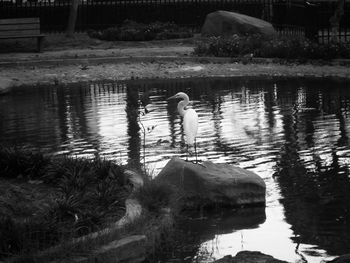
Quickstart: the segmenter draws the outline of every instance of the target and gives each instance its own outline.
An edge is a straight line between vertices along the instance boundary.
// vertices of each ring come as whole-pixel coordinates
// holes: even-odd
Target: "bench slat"
[[[6,19],[0,19],[0,25],[4,25],[19,24],[37,23],[40,23],[40,18],[36,18],[38,17],[34,18],[22,18]]]
[[[21,24],[5,25],[1,25],[0,23],[0,32],[3,31],[8,31],[13,30],[11,31],[20,30],[30,30],[28,29],[38,30],[40,29],[40,25],[38,24]]]
[[[15,30],[3,31],[1,32],[0,30],[0,35],[1,37],[16,36],[27,36],[36,35],[40,35],[40,30],[34,30],[30,29],[28,30]]]
[[[46,36],[42,34],[39,35],[35,35],[25,36],[0,36],[0,39],[9,39],[24,38],[42,38]]]

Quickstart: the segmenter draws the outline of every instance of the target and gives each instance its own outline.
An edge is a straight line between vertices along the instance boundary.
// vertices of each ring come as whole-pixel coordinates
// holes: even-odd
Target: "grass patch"
[[[50,162],[50,159],[46,157],[40,152],[29,149],[28,148],[15,146],[16,147],[6,147],[0,145],[0,177],[5,178],[13,178],[22,177],[26,179],[35,179],[40,178],[46,173],[46,169]]]
[[[0,177],[0,260],[12,258],[14,262],[30,262],[34,263],[73,257],[79,255],[87,255],[98,246],[129,235],[146,235],[147,239],[146,251],[149,260],[156,259],[161,251],[169,251],[174,243],[174,219],[180,211],[181,195],[175,188],[165,182],[147,179],[144,175],[144,186],[133,193],[132,197],[139,200],[143,208],[141,218],[121,229],[113,229],[93,240],[74,244],[69,241],[75,238],[103,229],[123,216],[125,212],[125,200],[131,193],[131,187],[127,182],[124,167],[111,161],[100,159],[93,160],[67,157],[53,158],[25,148],[1,147],[0,155],[2,164],[2,170],[6,176]],[[38,252],[59,244],[59,248],[49,253],[39,255]],[[22,163],[20,171],[14,168],[18,162]],[[20,176],[16,175],[18,171],[22,172]],[[34,171],[40,171],[37,175]]]
[[[240,36],[236,35],[230,37],[212,37],[204,41],[197,42],[194,50],[194,54],[201,56],[232,57],[241,57],[252,54],[255,57],[290,59],[317,59],[326,60],[340,58],[350,58],[350,42],[346,43],[335,43],[321,44],[313,42],[305,38],[291,37],[277,37],[270,39],[266,39],[259,35]]]
[[[111,27],[101,31],[96,31],[92,30],[88,32],[88,35],[93,38],[110,41],[141,41],[160,40],[173,39],[184,38],[188,38],[193,37],[193,33],[189,29],[182,27],[177,26],[175,23],[169,22],[164,23],[160,22],[156,22],[148,24],[138,23],[134,21],[129,20],[125,20],[120,26]]]
[[[180,196],[177,190],[171,185],[165,182],[154,180],[148,180],[150,181],[145,181],[144,186],[138,190],[135,194],[135,198],[139,200],[140,203],[144,209],[153,214],[161,214],[170,209],[174,212],[180,208],[176,206],[180,203],[176,202],[180,200]]]
[[[54,158],[46,157],[40,153],[21,148],[8,148],[1,146],[0,153],[1,194],[0,199],[0,259],[18,255],[24,255],[29,256],[38,251],[73,238],[81,236],[100,229],[124,216],[125,208],[125,199],[129,196],[131,188],[126,182],[124,167],[111,161],[100,159],[91,160],[65,157],[61,158]]]

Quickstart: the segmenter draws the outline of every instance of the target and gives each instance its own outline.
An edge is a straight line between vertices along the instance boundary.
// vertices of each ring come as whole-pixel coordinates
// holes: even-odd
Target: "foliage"
[[[176,210],[175,205],[177,197],[175,189],[171,185],[167,183],[155,180],[146,180],[144,186],[137,191],[135,195],[138,200],[140,201],[142,206],[147,209],[150,213],[158,214],[162,213],[162,210],[166,208],[172,208],[172,210]]]
[[[265,39],[259,35],[242,36],[234,35],[231,37],[212,37],[207,41],[198,42],[193,53],[200,56],[234,57],[243,57],[251,54],[255,57],[257,57],[291,59],[325,59],[346,58],[350,58],[350,43],[335,43],[321,44],[313,42],[305,38],[299,37],[277,37],[270,39]]]
[[[7,207],[0,207],[0,258],[18,254],[27,254],[52,245],[60,241],[80,236],[97,230],[107,224],[114,222],[124,214],[126,197],[130,194],[130,187],[127,185],[123,167],[109,160],[97,159],[92,160],[65,157],[61,158],[47,158],[45,164],[40,166],[45,173],[36,177],[48,186],[47,201],[41,202],[44,206],[39,211],[34,203],[31,211],[28,215],[29,208],[20,216],[10,216],[5,212],[9,209],[16,210],[17,205],[23,205],[23,202],[17,204],[13,195],[21,194],[20,187],[16,187],[16,192],[10,190],[1,197],[1,204]],[[21,167],[20,172],[25,171],[31,175],[28,171],[33,171],[32,166],[38,160],[42,163],[41,158],[37,158],[35,154],[27,150],[23,151],[11,148],[7,149],[3,147],[1,152],[15,160],[21,160]],[[22,191],[25,196],[21,200],[26,199],[27,203],[38,202],[32,194]],[[11,176],[15,177],[17,170],[13,170]],[[7,161],[1,158],[2,166]],[[29,168],[25,165],[29,164]]]
[[[38,262],[35,256],[36,252],[67,240],[87,234],[100,229],[105,225],[113,222],[124,214],[124,205],[126,197],[130,194],[130,187],[126,182],[124,167],[110,161],[102,159],[91,160],[87,159],[66,157],[48,158],[48,162],[43,167],[44,174],[39,178],[43,183],[42,189],[49,185],[50,201],[40,202],[35,199],[38,197],[27,196],[28,203],[35,200],[36,204],[31,211],[27,210],[25,214],[13,216],[6,215],[7,210],[0,206],[0,259],[5,259],[12,256],[20,255],[15,262]],[[145,209],[140,219],[121,232],[114,235],[125,235],[124,231],[131,233],[147,235],[148,241],[148,256],[153,257],[159,247],[163,248],[165,243],[172,244],[173,217],[168,214],[170,210],[176,212],[176,201],[181,198],[171,186],[164,182],[152,180],[145,180],[144,186],[134,193],[134,197],[138,199]],[[0,204],[7,195],[8,200],[5,205],[12,209],[18,205],[9,193],[4,193],[5,197],[1,195]],[[146,95],[139,100],[140,107],[147,111],[148,97]],[[62,251],[62,257],[71,254],[69,247],[66,251]],[[30,151],[19,154],[32,156]],[[36,208],[41,205],[40,211]],[[16,195],[21,193],[16,191]]]
[[[40,178],[45,172],[46,167],[50,163],[50,159],[38,151],[34,151],[24,147],[14,146],[16,147],[6,147],[0,145],[0,176],[4,178],[10,178],[23,177],[27,179],[33,179]]]
[[[140,41],[159,40],[181,38],[188,38],[194,35],[187,29],[182,27],[177,26],[175,23],[169,22],[164,23],[160,22],[156,22],[149,24],[138,23],[134,21],[129,20],[125,20],[120,26],[111,27],[106,29],[102,31],[89,31],[88,33],[90,37],[110,41]]]
[[[142,134],[143,134],[143,157],[144,173],[146,170],[146,135],[150,133],[155,129],[157,125],[148,126],[146,127],[143,122],[144,121],[140,118],[145,116],[149,113],[153,111],[151,110],[150,110],[146,107],[151,103],[150,98],[150,96],[149,91],[145,91],[140,97],[138,101],[138,109],[139,107],[138,114],[138,122],[140,126]]]

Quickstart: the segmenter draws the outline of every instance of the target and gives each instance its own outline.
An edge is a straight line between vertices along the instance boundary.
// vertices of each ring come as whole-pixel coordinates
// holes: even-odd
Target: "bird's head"
[[[188,95],[186,93],[182,92],[178,92],[178,93],[168,98],[167,100],[176,99],[185,99],[187,98],[188,100]]]

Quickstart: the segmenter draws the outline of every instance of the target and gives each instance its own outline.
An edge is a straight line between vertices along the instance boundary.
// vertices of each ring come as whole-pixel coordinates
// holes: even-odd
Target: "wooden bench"
[[[37,51],[40,52],[42,47],[42,41],[45,35],[40,33],[40,18],[14,18],[12,19],[0,19],[0,39],[4,39],[27,38],[37,38]]]

